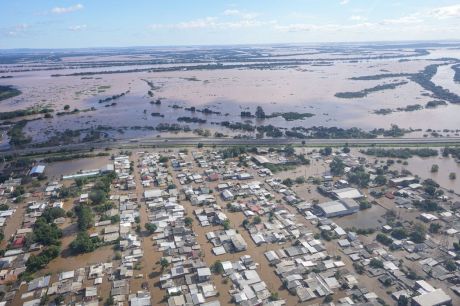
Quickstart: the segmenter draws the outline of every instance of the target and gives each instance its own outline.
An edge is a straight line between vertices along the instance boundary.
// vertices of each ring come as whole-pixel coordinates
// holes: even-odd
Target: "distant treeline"
[[[432,64],[425,67],[423,71],[416,73],[384,74],[380,74],[368,76],[352,77],[351,80],[379,80],[387,78],[404,77],[408,77],[412,81],[418,84],[426,90],[431,92],[433,98],[447,101],[451,103],[460,103],[460,97],[456,94],[449,91],[449,90],[435,84],[432,79],[437,72],[439,66],[451,64],[453,62],[458,62],[458,59],[444,58],[438,60],[448,61],[447,63],[437,64]],[[458,64],[453,66],[454,71],[455,69],[454,82],[460,82],[460,64]],[[344,94],[348,97],[354,98],[358,96],[351,95],[354,93],[338,93],[340,94]]]
[[[162,72],[204,70],[242,69],[271,69],[281,67],[292,67],[301,65],[314,64],[320,62],[348,61],[371,60],[377,60],[399,58],[406,58],[422,56],[430,54],[427,50],[418,49],[412,54],[380,55],[374,56],[343,57],[339,58],[296,59],[289,60],[283,59],[257,58],[246,59],[239,57],[230,57],[225,59],[225,62],[238,62],[234,64],[207,63],[190,66],[186,65],[169,67],[145,68],[122,70],[96,71],[90,72],[80,72],[68,74],[53,74],[52,77],[71,76],[79,76],[105,74],[131,73],[144,72]],[[108,67],[117,66],[130,66],[123,63],[118,65],[111,65]],[[181,63],[193,63],[198,61],[190,60],[188,61],[184,61]],[[138,63],[134,63],[131,65],[138,65]],[[248,65],[244,63],[248,61]]]
[[[390,149],[374,148],[370,148],[365,150],[361,150],[361,153],[368,155],[379,157],[405,159],[413,157],[413,156],[426,157],[438,156],[438,150],[426,148],[416,149],[403,148],[401,149]]]
[[[373,92],[383,91],[386,90],[390,89],[394,89],[400,86],[404,85],[408,83],[407,81],[400,81],[402,82],[397,82],[375,86],[375,87],[364,89],[360,91],[354,92],[340,92],[335,94],[336,97],[341,98],[349,99],[356,98],[362,98]]]
[[[185,117],[178,117],[177,120],[178,121],[180,122],[193,123],[203,124],[207,122],[207,120],[194,117],[187,117],[183,116]]]
[[[11,86],[6,86],[0,85],[0,101],[17,96],[21,94],[23,93],[19,90]]]
[[[4,112],[0,112],[0,120],[8,120],[13,119],[18,117],[22,117],[39,114],[44,114],[54,112],[54,110],[50,108],[44,108],[38,107],[40,108],[35,107],[37,108],[32,108],[16,110],[14,111]]]
[[[454,77],[454,82],[459,83],[460,83],[460,64],[458,64],[451,67],[453,68],[455,72]]]
[[[446,64],[433,64],[428,66],[421,72],[414,75],[410,77],[411,80],[417,83],[421,86],[426,90],[430,91],[437,99],[448,101],[451,103],[460,103],[460,97],[456,94],[449,91],[449,90],[437,85],[433,82],[431,80],[437,71],[438,67]]]
[[[288,121],[302,120],[306,118],[312,117],[315,115],[311,113],[307,113],[287,112],[284,113],[278,112],[275,113],[270,114],[272,115],[266,115],[262,118],[258,118],[261,119],[268,119],[272,118],[281,117]],[[249,111],[242,111],[239,115],[243,118],[256,118],[256,115],[254,115]]]
[[[120,94],[114,95],[110,97],[108,97],[104,99],[101,99],[97,102],[100,103],[105,103],[110,101],[115,100],[124,96],[130,92],[129,90],[125,92]]]

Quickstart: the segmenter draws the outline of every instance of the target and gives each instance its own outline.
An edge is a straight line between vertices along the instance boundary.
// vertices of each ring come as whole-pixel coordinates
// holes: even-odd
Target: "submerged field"
[[[91,141],[103,138],[135,138],[161,134],[169,136],[192,132],[212,136],[217,130],[218,136],[275,137],[295,127],[307,129],[316,126],[348,128],[356,127],[366,131],[382,128],[389,129],[393,123],[404,129],[417,129],[410,137],[438,135],[457,135],[458,121],[457,112],[460,106],[459,84],[454,81],[455,69],[460,53],[457,45],[428,45],[424,47],[407,45],[335,45],[331,46],[275,46],[211,48],[138,49],[75,51],[56,51],[53,56],[47,58],[20,53],[13,56],[0,55],[0,85],[20,90],[23,94],[1,101],[1,113],[7,112],[8,124],[28,119],[22,129],[23,137],[33,144],[39,143],[52,145],[80,141]],[[298,129],[284,136],[309,137],[310,132]],[[255,116],[257,106],[263,107],[265,117]],[[1,146],[7,146],[10,139],[5,135]],[[52,110],[30,114],[31,109]],[[437,101],[434,108],[429,106],[431,101]],[[269,125],[278,129],[272,134]]]

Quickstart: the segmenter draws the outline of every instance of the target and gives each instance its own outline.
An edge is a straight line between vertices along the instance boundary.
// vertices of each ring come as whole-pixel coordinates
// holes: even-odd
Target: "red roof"
[[[395,197],[391,192],[387,192],[386,194],[385,192],[385,197],[387,197],[389,199],[394,199]]]
[[[15,239],[13,243],[13,246],[16,247],[22,247],[24,245],[25,241],[25,237],[20,237],[16,239]]]
[[[219,179],[219,175],[217,173],[213,173],[208,176],[208,177],[210,181],[217,181]]]

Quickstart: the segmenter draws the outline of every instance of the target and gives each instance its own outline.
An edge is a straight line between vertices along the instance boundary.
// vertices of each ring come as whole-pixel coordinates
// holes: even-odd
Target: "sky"
[[[442,0],[237,0],[230,1],[216,0],[29,0],[1,0],[0,19],[0,48],[70,48],[193,45],[265,44],[278,43],[353,42],[374,41],[455,40],[460,40],[460,1]]]

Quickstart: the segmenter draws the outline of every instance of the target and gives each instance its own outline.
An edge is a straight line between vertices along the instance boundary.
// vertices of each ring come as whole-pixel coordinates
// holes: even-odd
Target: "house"
[[[85,204],[87,203],[89,198],[89,194],[88,193],[84,193],[80,195],[79,203],[81,204]]]
[[[442,289],[436,289],[436,290],[423,294],[420,295],[412,298],[412,306],[442,306],[440,305],[447,306],[452,305],[452,300],[450,296],[445,293]]]
[[[160,189],[152,189],[150,190],[145,190],[144,192],[144,196],[145,200],[151,200],[159,198],[161,198],[162,194],[162,190]]]
[[[242,173],[238,174],[238,180],[248,180],[253,178],[253,176],[251,174],[247,173]]]
[[[256,155],[252,156],[252,158],[255,163],[260,166],[260,165],[264,165],[269,164],[271,163],[269,159],[264,156],[259,155]]]
[[[247,249],[247,245],[241,234],[235,234],[230,237],[232,243],[234,247],[237,252],[245,251]]]
[[[198,281],[200,282],[204,282],[209,281],[211,276],[211,272],[209,268],[208,267],[204,267],[202,268],[198,268],[197,271]]]
[[[230,190],[226,189],[221,193],[221,195],[223,199],[223,200],[228,201],[232,201],[234,198],[234,196]]]
[[[416,182],[416,178],[413,176],[407,176],[405,177],[393,178],[389,180],[389,182],[390,186],[394,187],[404,185],[408,185],[412,183]]]

